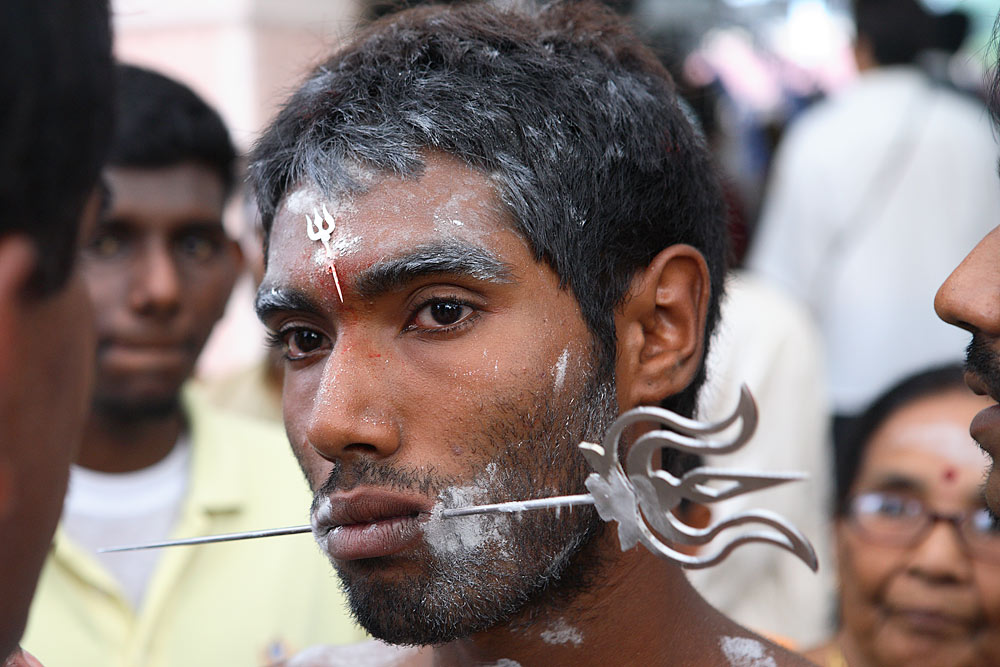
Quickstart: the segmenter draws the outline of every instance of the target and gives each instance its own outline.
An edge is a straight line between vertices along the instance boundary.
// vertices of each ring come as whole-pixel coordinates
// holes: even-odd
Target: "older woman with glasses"
[[[860,419],[853,436],[837,454],[837,487],[835,531],[840,588],[839,631],[830,641],[805,655],[825,667],[963,667],[1000,665],[1000,528],[984,507],[981,489],[989,461],[968,434],[970,420],[993,402],[973,394],[965,385],[960,367],[944,367],[908,378],[885,394]]]

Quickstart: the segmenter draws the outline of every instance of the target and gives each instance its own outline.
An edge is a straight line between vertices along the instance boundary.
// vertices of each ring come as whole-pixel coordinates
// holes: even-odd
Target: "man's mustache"
[[[989,394],[996,400],[1000,400],[1000,356],[992,347],[989,341],[979,334],[973,334],[973,337],[966,350],[966,360],[965,367],[966,371],[978,377],[986,386]]]
[[[346,465],[340,460],[335,462],[326,480],[315,494],[314,507],[319,500],[333,493],[349,491],[355,488],[365,486],[376,487],[395,491],[418,492],[423,495],[437,495],[439,491],[453,483],[452,479],[435,475],[433,470],[406,470],[386,464],[376,463],[368,459],[359,458]]]

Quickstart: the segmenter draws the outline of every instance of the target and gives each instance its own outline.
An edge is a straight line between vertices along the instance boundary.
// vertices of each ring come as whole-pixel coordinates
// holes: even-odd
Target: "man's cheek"
[[[331,463],[320,457],[310,445],[303,440],[295,439],[290,429],[288,435],[292,451],[312,491],[316,491],[326,480],[332,467]]]

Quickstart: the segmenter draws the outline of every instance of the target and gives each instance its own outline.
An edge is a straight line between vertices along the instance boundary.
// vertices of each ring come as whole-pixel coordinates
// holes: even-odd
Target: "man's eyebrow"
[[[257,293],[254,306],[259,320],[264,321],[277,312],[293,311],[311,314],[319,314],[319,309],[314,302],[298,290],[282,288],[269,288],[262,286]]]
[[[438,243],[420,245],[405,255],[384,259],[361,271],[353,282],[353,288],[362,299],[371,299],[400,288],[418,277],[436,274],[451,274],[468,277],[481,281],[505,284],[513,282],[513,273],[509,265],[504,262],[493,252],[480,246],[459,241],[445,241]]]

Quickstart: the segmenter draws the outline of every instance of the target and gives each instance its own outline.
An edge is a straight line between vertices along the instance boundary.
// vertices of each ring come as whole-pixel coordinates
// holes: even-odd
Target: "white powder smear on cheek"
[[[569,625],[564,618],[559,618],[540,634],[543,641],[549,644],[561,645],[568,644],[579,646],[583,644],[583,635],[579,630]]]
[[[553,371],[555,378],[555,390],[557,391],[561,390],[564,384],[565,380],[569,356],[569,352],[568,348],[564,348],[558,359]]]
[[[497,469],[496,463],[489,463],[483,472],[476,476],[469,485],[448,487],[440,493],[438,502],[432,510],[430,518],[423,526],[424,540],[436,558],[468,557],[487,547],[499,547],[501,552],[505,552],[505,542],[501,528],[510,517],[484,514],[445,519],[441,518],[441,509],[461,507],[489,502],[496,494],[491,492]]]
[[[449,487],[440,494],[439,501],[432,510],[430,519],[423,525],[424,539],[437,558],[466,555],[479,549],[489,543],[501,543],[502,539],[498,517],[484,514],[444,519],[440,515],[443,508],[460,507],[481,503],[482,489],[475,485],[461,487]]]
[[[773,657],[768,653],[764,644],[757,640],[751,638],[726,636],[719,639],[720,647],[732,667],[776,667],[776,663]]]
[[[326,543],[326,535],[317,532],[319,524],[324,523],[329,524],[332,517],[332,505],[330,499],[324,495],[320,501],[316,508],[312,513],[311,518],[311,525],[314,538],[321,548],[325,549]]]

